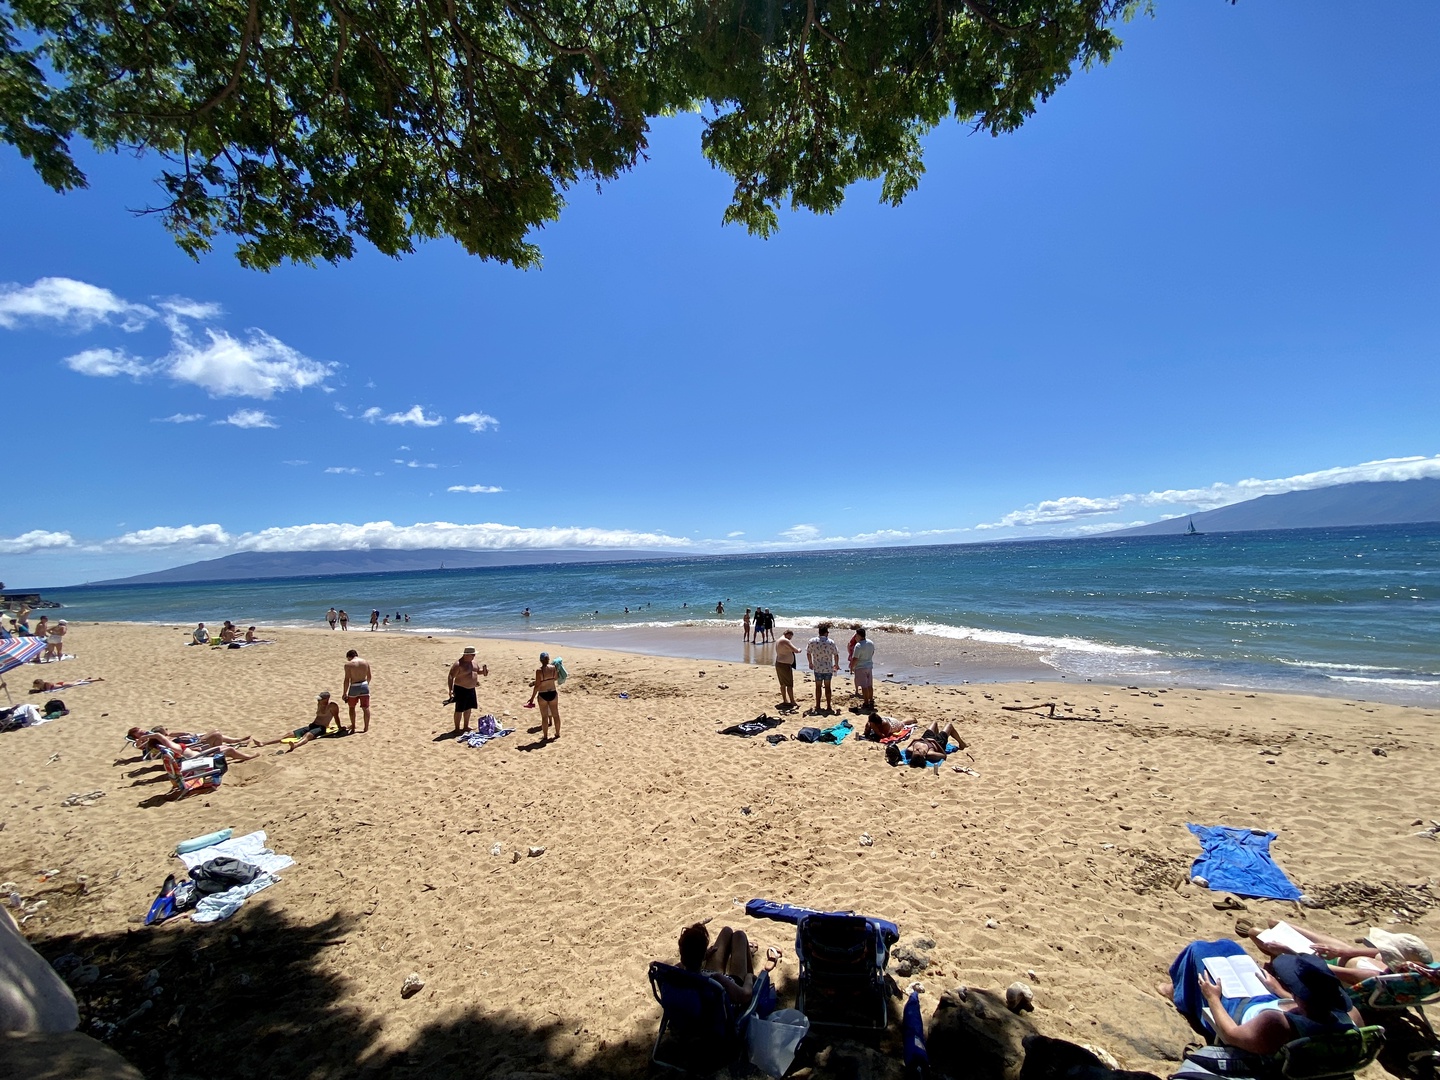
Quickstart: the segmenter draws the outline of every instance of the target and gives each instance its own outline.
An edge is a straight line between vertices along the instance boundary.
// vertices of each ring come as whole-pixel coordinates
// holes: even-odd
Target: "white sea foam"
[[[918,633],[958,640],[970,640],[985,643],[1015,646],[1036,652],[1047,653],[1059,651],[1117,656],[1149,656],[1160,655],[1159,651],[1137,646],[1122,646],[1071,636],[1054,637],[925,622],[904,624]]]
[[[1344,682],[1401,686],[1421,686],[1435,688],[1440,688],[1440,680],[1431,679],[1381,678],[1362,676],[1326,675],[1327,679]]]

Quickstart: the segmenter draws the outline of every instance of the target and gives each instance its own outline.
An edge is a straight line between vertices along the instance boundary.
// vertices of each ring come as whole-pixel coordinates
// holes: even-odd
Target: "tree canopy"
[[[77,138],[103,151],[130,150],[159,158],[159,216],[182,249],[196,256],[228,233],[246,267],[350,258],[358,236],[393,257],[412,251],[416,241],[449,235],[474,255],[527,267],[540,260],[531,231],[558,217],[570,185],[611,180],[643,158],[650,119],[688,109],[702,113],[704,156],[734,179],[734,196],[723,218],[768,236],[783,204],[831,213],[854,182],[880,179],[883,200],[896,204],[920,182],[923,134],[949,116],[997,135],[1018,128],[1078,67],[1107,61],[1120,44],[1113,27],[1143,0],[250,0],[0,0],[0,136],[31,162],[42,181],[59,192],[87,184],[71,150]]]

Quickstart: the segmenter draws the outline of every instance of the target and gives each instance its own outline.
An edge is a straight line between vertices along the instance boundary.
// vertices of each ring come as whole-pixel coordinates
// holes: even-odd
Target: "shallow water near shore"
[[[46,590],[74,620],[161,622],[318,625],[330,604],[350,611],[352,632],[363,631],[372,607],[392,617],[391,631],[541,638],[665,655],[744,660],[738,617],[748,605],[768,607],[804,641],[821,618],[894,626],[903,632],[877,634],[879,669],[905,679],[955,682],[1044,677],[1273,689],[1415,704],[1440,703],[1440,524],[1136,538],[1071,540],[659,559],[640,561],[278,579],[228,583],[86,587]],[[755,648],[749,662],[774,662]]]

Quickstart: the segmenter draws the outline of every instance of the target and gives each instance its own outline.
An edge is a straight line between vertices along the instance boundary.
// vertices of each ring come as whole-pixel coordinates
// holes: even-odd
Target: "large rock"
[[[932,1073],[955,1080],[1019,1080],[1025,1057],[1024,1040],[1039,1033],[1026,1017],[1010,1012],[1002,995],[990,991],[960,988],[942,993],[929,1025],[927,1045]]]
[[[142,1074],[110,1047],[76,1031],[56,1034],[30,1034],[0,1033],[0,1075],[10,1080],[143,1080]]]
[[[1125,1071],[1117,1068],[1113,1059],[1105,1061],[1090,1049],[1067,1041],[1036,1034],[1024,1038],[1024,1061],[1018,1080],[1159,1080],[1152,1073]]]

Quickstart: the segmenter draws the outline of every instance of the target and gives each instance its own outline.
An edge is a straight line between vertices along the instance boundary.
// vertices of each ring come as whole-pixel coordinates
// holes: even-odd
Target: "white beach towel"
[[[188,871],[217,857],[228,856],[254,866],[265,873],[273,875],[295,864],[293,858],[283,855],[278,855],[266,846],[266,834],[263,830],[252,833],[178,855]]]

